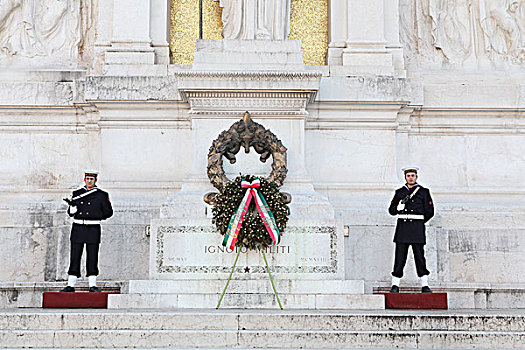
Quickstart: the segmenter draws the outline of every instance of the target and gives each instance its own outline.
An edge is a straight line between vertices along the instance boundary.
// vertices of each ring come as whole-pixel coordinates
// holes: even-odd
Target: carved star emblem
[[[250,268],[248,267],[249,266],[245,267],[244,271],[246,272],[244,273],[249,273],[250,272]]]

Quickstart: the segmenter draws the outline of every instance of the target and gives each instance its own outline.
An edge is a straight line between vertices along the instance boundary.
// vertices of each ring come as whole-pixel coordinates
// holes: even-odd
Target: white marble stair
[[[123,284],[122,294],[108,296],[108,308],[113,309],[140,308],[215,308],[226,283],[226,280],[132,280]],[[355,280],[276,280],[275,285],[281,302],[284,308],[291,309],[384,309],[384,297],[380,295],[364,295],[364,282]],[[220,308],[275,308],[279,306],[268,278],[258,280],[231,280]]]
[[[164,348],[186,348],[241,349],[245,348],[314,349],[360,348],[491,349],[519,349],[525,347],[525,315],[515,310],[489,312],[476,310],[454,311],[330,311],[208,310],[157,311],[149,310],[58,310],[54,312],[33,309],[16,311],[0,312],[0,348]]]

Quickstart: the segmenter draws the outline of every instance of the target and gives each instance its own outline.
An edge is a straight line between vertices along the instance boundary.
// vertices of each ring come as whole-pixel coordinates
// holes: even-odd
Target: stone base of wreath
[[[176,280],[193,279],[227,279],[236,257],[236,251],[232,251],[222,245],[222,237],[212,223],[211,206],[207,206],[202,200],[204,193],[209,192],[203,184],[186,183],[180,192],[170,198],[161,210],[161,218],[152,220],[150,228],[150,279]],[[265,249],[272,275],[277,279],[344,279],[344,236],[342,223],[336,221],[333,208],[326,198],[315,192],[312,185],[296,182],[284,184],[282,190],[293,194],[293,201],[289,204],[291,213],[289,222],[279,244]],[[234,279],[269,279],[262,254],[243,248],[234,275]]]
[[[125,294],[110,295],[108,301],[108,308],[113,309],[140,308],[215,308],[226,281],[222,280],[131,280],[124,284],[121,291]],[[384,309],[385,304],[383,295],[364,294],[364,281],[342,280],[303,280],[275,279],[275,285],[279,293],[279,297],[284,309],[380,309]],[[251,309],[278,308],[278,303],[267,278],[256,280],[242,280],[232,279],[229,285],[227,293],[222,301],[221,308]]]

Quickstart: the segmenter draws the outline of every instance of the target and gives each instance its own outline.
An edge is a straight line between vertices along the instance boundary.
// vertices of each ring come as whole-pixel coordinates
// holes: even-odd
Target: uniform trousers
[[[99,274],[98,265],[98,261],[99,243],[81,243],[71,241],[70,268],[69,266],[68,274],[74,276],[81,277],[81,271],[80,267],[82,254],[84,249],[84,244],[86,245],[86,251],[87,255],[86,264],[86,268],[87,276],[96,276]]]
[[[392,276],[400,278],[404,277],[403,276],[403,271],[406,263],[408,252],[409,246],[412,246],[412,248],[416,269],[417,275],[420,277],[431,274],[426,267],[426,262],[424,254],[424,244],[404,243],[396,243],[395,254],[394,268],[393,269]]]

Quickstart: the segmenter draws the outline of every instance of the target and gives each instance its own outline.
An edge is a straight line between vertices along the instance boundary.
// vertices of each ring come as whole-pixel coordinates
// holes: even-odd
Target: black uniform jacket
[[[113,210],[108,193],[95,187],[97,190],[83,197],[77,199],[73,201],[76,206],[77,210],[73,215],[70,211],[71,207],[68,211],[68,214],[76,219],[83,220],[103,220],[107,219],[113,215]],[[71,241],[79,243],[100,243],[101,229],[99,224],[93,225],[89,225],[73,223],[71,234]],[[72,199],[89,191],[84,187],[77,190],[73,191]]]
[[[397,189],[389,207],[389,213],[394,216],[400,214],[408,214],[423,215],[425,220],[411,219],[406,219],[398,218],[394,238],[394,242],[399,243],[411,243],[426,244],[425,228],[424,224],[434,216],[434,207],[432,198],[428,189],[417,184],[410,189],[406,185],[398,189]],[[405,204],[405,210],[398,212],[397,207],[398,203],[408,195],[412,194],[416,189],[418,186],[419,188],[418,192],[409,200]]]

